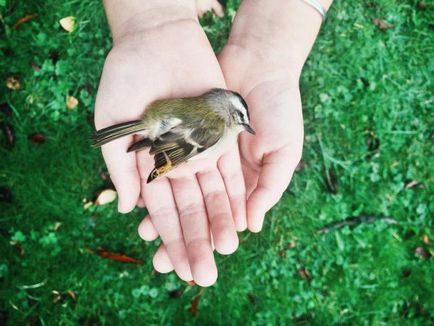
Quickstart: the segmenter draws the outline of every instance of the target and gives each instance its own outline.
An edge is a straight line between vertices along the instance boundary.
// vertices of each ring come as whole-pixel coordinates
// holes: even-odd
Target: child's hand
[[[289,183],[302,155],[303,137],[303,122],[301,100],[297,80],[293,81],[287,71],[277,66],[273,68],[268,62],[260,60],[245,49],[234,46],[226,46],[219,57],[220,62],[228,87],[238,91],[243,95],[249,107],[251,118],[251,123],[256,132],[256,137],[246,137],[241,133],[239,140],[239,147],[247,194],[247,224],[250,231],[257,232],[261,230],[265,214],[269,210],[278,202]]]
[[[236,145],[218,161],[204,161],[192,166],[188,164],[178,170],[172,178],[161,177],[146,185],[147,177],[153,166],[153,158],[145,151],[127,154],[127,148],[132,142],[132,137],[125,137],[102,146],[102,151],[112,179],[119,194],[119,211],[126,212],[132,210],[141,196],[164,244],[161,250],[166,252],[178,275],[185,280],[193,280],[204,287],[213,284],[217,277],[217,269],[214,261],[211,234],[217,251],[223,254],[233,253],[238,245],[235,222],[238,228],[245,228],[245,189],[238,151]],[[121,122],[137,119],[142,115],[145,107],[156,99],[198,95],[214,87],[226,87],[216,58],[198,22],[193,8],[190,17],[156,24],[133,32],[119,33],[114,32],[114,47],[108,56],[104,68],[97,96],[95,120],[97,130]],[[157,259],[153,264],[159,272],[167,272],[167,264]],[[149,12],[149,17],[136,17],[138,22],[147,21],[156,12]],[[165,9],[164,20],[171,14]],[[130,26],[138,26],[131,22]]]

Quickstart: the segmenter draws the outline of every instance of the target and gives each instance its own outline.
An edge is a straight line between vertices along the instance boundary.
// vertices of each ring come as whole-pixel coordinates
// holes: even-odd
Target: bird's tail
[[[99,147],[113,140],[141,131],[146,130],[142,120],[136,120],[132,121],[118,124],[96,131],[92,139],[92,147]]]

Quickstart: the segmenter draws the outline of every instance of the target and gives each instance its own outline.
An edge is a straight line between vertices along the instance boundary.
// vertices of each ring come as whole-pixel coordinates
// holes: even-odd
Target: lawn
[[[0,232],[0,325],[52,325],[235,324],[264,325],[285,324],[430,325],[434,324],[434,286],[433,167],[433,129],[432,108],[434,104],[434,5],[429,1],[335,1],[301,77],[305,124],[305,143],[302,163],[279,204],[267,216],[263,231],[259,234],[241,233],[239,250],[231,256],[216,256],[219,272],[218,284],[204,290],[181,281],[173,274],[161,275],[152,270],[152,255],[159,243],[145,243],[137,235],[137,226],[144,214],[143,208],[126,215],[117,214],[115,202],[102,206],[86,205],[99,191],[110,187],[101,153],[90,148],[89,138],[93,131],[92,115],[96,90],[104,59],[111,46],[110,35],[100,1],[36,1],[0,0]],[[201,22],[217,52],[224,44],[237,4],[228,0],[225,18],[205,17]],[[100,257],[104,250],[140,259],[144,264],[129,263]],[[60,27],[59,19],[74,15],[77,20],[77,29],[70,34]],[[68,95],[79,100],[76,107],[70,97],[69,109],[66,103]]]

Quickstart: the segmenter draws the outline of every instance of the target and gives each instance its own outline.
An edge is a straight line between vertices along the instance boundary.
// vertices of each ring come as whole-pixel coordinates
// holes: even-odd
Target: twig
[[[389,217],[379,216],[381,217],[365,215],[364,216],[350,217],[347,218],[342,221],[336,222],[329,224],[322,228],[317,231],[320,234],[325,234],[335,230],[340,229],[346,226],[356,226],[363,223],[372,223],[378,220],[382,220],[387,223],[390,224],[396,224],[397,222],[395,218]]]

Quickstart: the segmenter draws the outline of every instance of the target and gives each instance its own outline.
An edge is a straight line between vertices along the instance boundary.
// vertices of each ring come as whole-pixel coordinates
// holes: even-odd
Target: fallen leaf
[[[38,15],[36,14],[30,14],[25,16],[24,16],[17,20],[13,27],[14,29],[18,29],[21,25],[31,20]]]
[[[34,133],[28,136],[29,140],[34,143],[41,143],[45,142],[45,135],[41,133]]]
[[[112,202],[116,199],[117,195],[116,191],[112,189],[106,189],[99,193],[95,202],[96,205],[101,206],[99,205],[104,205]]]
[[[62,298],[62,296],[60,292],[55,290],[53,290],[52,293],[52,299],[53,303],[55,303],[59,302]]]
[[[79,103],[78,99],[73,96],[67,96],[66,105],[69,110],[70,108],[70,110],[75,108],[78,104]]]
[[[298,272],[300,276],[300,277],[306,280],[311,280],[311,278],[312,278],[310,273],[303,267],[299,269],[298,268]]]
[[[413,180],[409,182],[405,185],[406,190],[407,189],[411,189],[419,186],[420,184],[421,183],[415,180]]]
[[[62,28],[66,31],[70,33],[74,31],[76,27],[76,18],[73,16],[69,16],[67,17],[61,18],[59,22]]]
[[[394,27],[394,25],[390,24],[383,20],[378,18],[377,18],[373,20],[374,25],[378,27],[379,29],[384,30],[390,29]]]
[[[201,288],[198,294],[193,298],[191,306],[191,314],[194,315],[197,313],[199,301],[201,297],[203,292],[204,292],[204,288]]]
[[[86,210],[92,206],[93,204],[93,202],[91,201],[89,201],[85,199],[83,202],[83,208]]]
[[[425,244],[428,245],[430,244],[430,241],[428,236],[427,235],[423,235],[422,239]]]
[[[8,88],[15,91],[19,90],[21,88],[21,84],[19,80],[15,77],[13,76],[11,76],[7,78],[6,83],[7,88]]]
[[[5,137],[6,141],[6,145],[8,149],[12,149],[14,147],[15,141],[15,133],[12,125],[8,123],[3,123],[5,122],[1,123],[0,124],[0,128],[2,131]]]
[[[77,300],[76,296],[74,292],[70,290],[69,289],[66,293],[75,303]]]
[[[101,251],[97,251],[97,255],[98,255],[101,257],[121,262],[139,264],[143,264],[144,262],[140,260],[133,258],[123,254],[115,253],[103,250],[99,250]]]
[[[52,226],[53,231],[58,231],[59,227],[60,228],[62,224],[61,222],[56,222],[53,226],[53,228]]]

